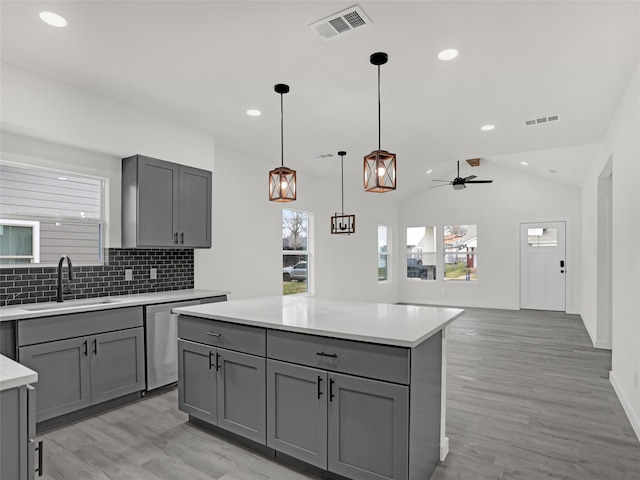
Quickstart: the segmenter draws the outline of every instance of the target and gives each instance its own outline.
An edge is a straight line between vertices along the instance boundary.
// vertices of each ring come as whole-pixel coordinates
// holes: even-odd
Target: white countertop
[[[420,306],[383,304],[326,300],[311,297],[269,296],[173,309],[174,312],[208,319],[214,319],[274,329],[390,345],[410,347],[416,346],[463,314],[463,309]]]
[[[176,290],[141,294],[109,296],[78,300],[70,300],[59,303],[55,302],[39,303],[0,307],[0,321],[20,320],[73,313],[102,310],[133,306],[158,304],[199,299],[209,297],[228,295],[230,291],[222,290],[182,289]]]
[[[0,391],[6,390],[37,382],[38,378],[38,374],[34,371],[0,354]]]

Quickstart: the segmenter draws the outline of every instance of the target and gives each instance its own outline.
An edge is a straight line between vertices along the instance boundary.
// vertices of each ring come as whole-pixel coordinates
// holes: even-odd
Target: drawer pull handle
[[[333,390],[333,386],[335,382],[333,379],[330,379],[329,382],[329,401],[331,402],[335,395],[334,396]]]
[[[34,449],[38,451],[38,466],[36,470],[34,471],[39,475],[37,476],[42,476],[43,474],[43,442],[41,439],[38,443],[38,447]]]
[[[211,370],[213,366],[212,363],[213,352],[211,351],[209,351],[209,369]]]
[[[321,399],[320,398],[322,394],[321,387],[322,377],[320,376],[318,376],[317,381],[317,399]]]
[[[206,335],[216,337],[221,337],[222,335],[220,333],[212,332],[206,332]]]
[[[339,357],[336,355],[338,354],[331,354],[323,352],[316,352],[316,355],[321,356],[335,358]]]

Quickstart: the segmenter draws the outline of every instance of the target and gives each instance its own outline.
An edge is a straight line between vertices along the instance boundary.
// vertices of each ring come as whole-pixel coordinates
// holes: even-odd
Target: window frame
[[[32,255],[28,257],[24,256],[10,255],[0,255],[0,266],[11,265],[11,268],[15,268],[19,266],[25,267],[40,264],[40,222],[36,220],[23,220],[11,218],[0,218],[0,227],[9,226],[30,226],[32,229]],[[8,263],[2,261],[8,258],[31,258],[32,261],[24,263]]]
[[[378,235],[377,261],[378,267],[378,284],[385,283],[390,283],[392,280],[392,269],[391,264],[392,260],[391,247],[392,230],[390,226],[386,225],[378,225],[377,233]],[[381,252],[380,237],[380,229],[385,227],[386,231],[385,234],[386,248],[386,252]],[[386,273],[386,278],[380,279],[380,260],[383,256],[385,257]]]
[[[420,226],[406,226],[404,232],[405,232],[404,279],[411,281],[424,281],[435,282],[438,278],[437,270],[438,272],[439,245],[437,233],[438,227],[435,225],[422,225]],[[408,251],[409,243],[409,229],[418,229],[420,228],[424,229],[425,233],[423,237],[426,236],[428,231],[432,229],[433,249],[426,251],[421,247],[415,246],[418,251],[412,252]],[[427,278],[423,278],[419,275],[415,277],[409,277],[409,258],[413,259],[417,256],[418,260],[422,261],[425,255],[433,256],[434,263],[428,263],[427,266],[433,266],[433,269],[426,269]],[[422,265],[422,263],[417,263],[417,265]],[[428,278],[430,274],[432,278]]]
[[[314,267],[312,251],[313,217],[312,212],[302,210],[282,207],[281,218],[281,228],[282,240],[285,240],[284,233],[285,226],[284,223],[284,211],[300,213],[306,216],[306,248],[303,250],[290,250],[284,249],[284,243],[282,246],[282,260],[286,256],[306,257],[306,260],[299,259],[291,264],[292,267],[303,261],[307,262],[307,277],[305,282],[306,286],[306,291],[298,293],[285,294],[283,289],[282,296],[308,296],[313,295],[314,277]],[[281,279],[284,288],[284,281],[281,274]],[[283,269],[286,268],[283,261]]]
[[[474,284],[478,282],[477,274],[478,244],[478,223],[474,224],[447,224],[442,226],[442,253],[441,257],[443,262],[443,274],[442,276],[443,282],[451,283]],[[468,243],[474,243],[474,247],[465,247],[470,248],[474,249],[462,251],[463,250],[452,251],[452,248],[448,248],[445,241],[446,227],[450,227],[453,226],[466,226],[467,228],[472,227],[475,229],[475,234],[470,237]],[[464,268],[467,270],[464,281],[459,278],[447,278],[447,258],[449,255],[459,257],[466,257],[467,266]],[[468,264],[469,257],[472,257],[473,267],[469,267]],[[473,269],[477,271],[472,272],[468,269]],[[475,278],[471,278],[472,273]]]

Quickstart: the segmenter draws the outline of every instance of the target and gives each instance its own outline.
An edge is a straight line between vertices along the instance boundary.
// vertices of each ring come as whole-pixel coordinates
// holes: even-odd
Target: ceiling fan
[[[473,180],[478,177],[476,175],[472,175],[462,178],[460,175],[459,160],[457,163],[457,174],[456,178],[451,181],[447,180],[438,180],[434,179],[433,181],[440,182],[447,182],[441,185],[436,185],[428,188],[434,188],[448,185],[452,185],[454,190],[460,190],[466,188],[466,184],[471,183],[492,183],[494,180]]]

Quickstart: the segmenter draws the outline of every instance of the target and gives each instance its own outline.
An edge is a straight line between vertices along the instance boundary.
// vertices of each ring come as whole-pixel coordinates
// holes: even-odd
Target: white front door
[[[520,307],[527,309],[565,311],[566,270],[565,249],[565,222],[541,222],[539,223],[521,223],[520,228]]]

